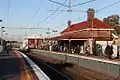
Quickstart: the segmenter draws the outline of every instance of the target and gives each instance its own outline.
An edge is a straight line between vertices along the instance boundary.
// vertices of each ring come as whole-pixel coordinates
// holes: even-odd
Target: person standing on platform
[[[80,54],[80,47],[81,46],[77,45],[76,52],[78,54]]]
[[[113,46],[111,45],[112,46],[108,45],[107,45],[105,49],[105,54],[107,55],[109,59],[112,59],[113,50]]]

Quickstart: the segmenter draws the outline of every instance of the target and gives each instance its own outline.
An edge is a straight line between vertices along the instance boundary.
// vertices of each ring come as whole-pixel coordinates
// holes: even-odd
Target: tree
[[[115,34],[120,34],[120,28],[119,23],[120,25],[119,21],[119,17],[120,19],[119,15],[110,15],[112,16],[108,16],[108,17],[103,19],[104,22],[112,26],[112,27],[116,30],[112,32]]]
[[[116,34],[120,35],[120,26],[119,17],[120,19],[119,15],[110,15],[112,16],[108,16],[108,17],[103,19],[104,22],[112,26],[115,30],[114,29],[113,33]],[[117,57],[115,58],[119,58],[119,52],[117,52]]]

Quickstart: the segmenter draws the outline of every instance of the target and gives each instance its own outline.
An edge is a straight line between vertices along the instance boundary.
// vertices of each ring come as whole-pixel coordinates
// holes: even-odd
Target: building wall
[[[36,48],[40,49],[42,44],[42,39],[28,39],[28,46],[31,48]]]

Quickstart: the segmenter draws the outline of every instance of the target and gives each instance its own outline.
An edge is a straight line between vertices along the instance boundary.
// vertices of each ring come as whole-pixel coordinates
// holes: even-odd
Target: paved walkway
[[[0,68],[0,80],[42,80],[40,79],[45,80],[49,80],[49,78],[43,73],[39,73],[41,74],[37,75],[33,68],[32,66],[31,68],[30,62],[26,61],[28,60],[26,59],[24,54],[17,51],[13,51],[9,54],[4,53],[4,55],[1,55],[0,58],[0,65],[1,63]],[[44,74],[44,75],[46,77],[40,76]],[[39,70],[41,68],[38,68],[34,67]],[[36,66],[36,64],[32,64],[35,66]]]

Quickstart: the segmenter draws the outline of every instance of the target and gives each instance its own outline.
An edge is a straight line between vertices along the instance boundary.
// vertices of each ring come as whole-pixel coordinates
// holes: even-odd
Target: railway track
[[[38,58],[35,57],[31,55],[27,54],[28,57],[39,66],[48,77],[52,80],[72,80],[71,77],[68,76],[58,71],[55,65],[51,64],[48,64]]]
[[[64,65],[60,66],[62,65],[58,65],[59,66],[57,67],[62,66],[59,68],[62,68],[62,73],[69,75],[73,80],[114,80],[115,78],[109,75],[95,71],[87,69],[82,67],[77,67],[79,66],[75,65],[73,67],[69,67],[63,68],[67,65]],[[52,59],[52,58],[45,57],[38,54],[32,54],[32,56],[34,56],[46,62],[49,62],[49,60],[51,64],[53,61],[54,64],[57,64],[57,63],[54,63],[54,62],[54,58],[52,62]],[[60,61],[55,61],[58,62],[58,63],[59,64],[59,62]],[[51,66],[53,65],[49,65]]]

